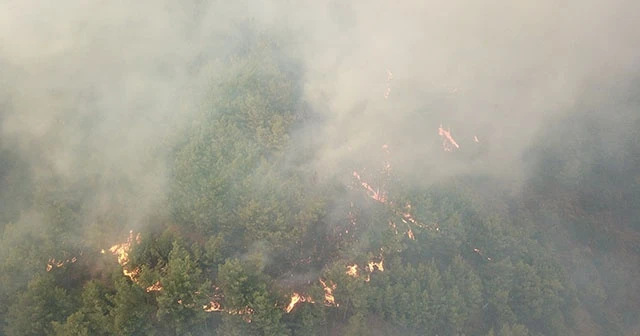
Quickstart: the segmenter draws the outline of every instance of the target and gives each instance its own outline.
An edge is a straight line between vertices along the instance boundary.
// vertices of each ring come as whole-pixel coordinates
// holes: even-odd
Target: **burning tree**
[[[141,240],[140,232],[134,236],[133,230],[131,230],[128,237],[127,241],[123,243],[113,245],[108,249],[113,255],[117,256],[117,260],[119,264],[123,267],[123,271],[124,275],[128,276],[131,280],[136,281],[136,279],[139,274],[140,270],[139,268],[135,268],[132,270],[129,269],[129,254],[132,248],[132,245],[135,243],[139,244]],[[104,249],[100,253],[105,253]]]
[[[303,302],[314,303],[316,302],[309,296],[302,295],[294,292],[291,297],[291,301],[285,309],[286,313],[290,313],[299,302]]]
[[[455,147],[455,149],[459,149],[460,147],[451,134],[451,130],[449,129],[444,129],[442,125],[441,123],[438,129],[438,134],[442,137],[443,141],[443,149],[448,152],[452,151]]]

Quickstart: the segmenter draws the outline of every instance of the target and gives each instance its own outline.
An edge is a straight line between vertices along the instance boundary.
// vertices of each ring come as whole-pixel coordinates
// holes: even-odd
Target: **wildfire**
[[[384,261],[382,256],[380,256],[380,261],[378,262],[372,261],[368,262],[367,266],[365,268],[369,273],[367,273],[364,281],[369,283],[370,279],[370,273],[372,273],[377,269],[379,271],[384,271],[384,267],[383,263]],[[347,265],[347,271],[344,273],[350,276],[356,278],[359,276],[358,265],[354,264],[355,265]],[[327,286],[323,283],[326,292]],[[335,290],[335,285],[334,288]]]
[[[371,261],[365,266],[365,270],[368,271],[364,279],[365,283],[370,281],[370,274],[374,272],[376,269],[381,272],[384,271],[384,266],[383,264],[384,260],[382,255],[380,255],[380,262]],[[352,277],[357,278],[359,277],[359,267],[356,263],[352,265],[347,265],[345,274]],[[335,283],[332,288],[328,287],[320,278],[320,282],[321,282],[325,290],[325,302],[333,302],[332,290],[336,288]]]
[[[439,231],[439,227],[437,223],[430,225],[421,223],[416,220],[411,213],[412,208],[410,203],[406,203],[403,213],[395,212],[400,216],[402,220],[406,225],[410,223],[415,225],[418,227],[426,229],[431,230]],[[413,233],[412,231],[409,237],[412,239],[411,236]],[[411,227],[408,228],[411,230]],[[395,224],[394,227],[395,229]]]
[[[367,192],[368,196],[379,202],[390,206],[394,214],[399,217],[406,224],[412,224],[425,229],[439,231],[438,224],[424,224],[417,221],[411,213],[411,204],[407,202],[403,210],[395,206],[393,201],[389,200],[386,191],[380,191],[380,189],[374,189],[370,184],[363,180],[359,173],[354,170],[352,175]],[[385,160],[383,168],[381,171],[387,178],[390,176],[391,166],[389,160]],[[415,235],[410,225],[406,233],[410,239],[415,240]],[[398,234],[398,229],[396,225],[393,221],[389,220],[389,225],[395,234]],[[349,212],[348,217],[351,224],[356,225],[356,219],[352,212]],[[389,154],[389,145],[385,144],[381,147],[385,153]],[[441,130],[449,135],[449,132],[443,130],[441,125]]]
[[[353,171],[353,176],[366,191],[369,197],[379,202],[390,206],[394,214],[399,217],[406,224],[412,224],[424,229],[435,231],[439,231],[439,227],[437,223],[431,224],[431,225],[418,222],[411,213],[412,209],[411,205],[408,201],[405,205],[404,209],[400,209],[394,205],[394,202],[388,199],[386,191],[381,191],[378,189],[374,189],[371,185],[364,181],[362,179],[360,175],[357,171]],[[388,160],[384,162],[384,169],[381,171],[388,177],[390,174],[391,165]],[[408,227],[407,235],[410,239],[415,240],[415,236],[410,225]],[[389,225],[393,230],[395,234],[398,234],[398,230],[396,225],[393,221],[389,220]],[[356,219],[351,211],[348,215],[351,224],[356,225]],[[389,146],[386,144],[381,147],[387,154]]]
[[[254,312],[253,308],[247,307],[242,309],[234,310],[227,310],[222,307],[221,304],[215,301],[211,301],[207,304],[203,305],[203,311],[208,312],[225,312],[231,315],[242,315],[242,318],[246,323],[252,323],[251,316]]]
[[[370,184],[363,180],[359,173],[354,170],[352,175],[359,183],[362,187],[368,191],[368,195],[373,199],[379,202],[383,203],[387,203],[387,193],[379,188],[374,189]],[[386,156],[383,162],[383,168],[380,172],[388,178],[391,172],[391,163]],[[383,152],[387,155],[389,154],[389,144],[383,144],[382,147]]]
[[[134,236],[132,229],[126,242],[119,244],[113,245],[109,250],[113,255],[117,256],[118,263],[122,266],[124,275],[130,278],[135,283],[139,284],[137,279],[141,271],[142,270],[138,267],[132,270],[127,269],[126,267],[129,263],[129,253],[131,250],[133,242],[140,243],[141,241],[141,237],[139,233]],[[243,320],[248,323],[252,322],[250,316],[254,311],[249,307],[238,310],[225,310],[218,301],[221,297],[218,287],[214,287],[214,292],[213,297],[210,297],[210,302],[202,306],[203,311],[208,312],[226,312],[231,315],[243,315]],[[163,287],[160,281],[158,281],[145,288],[146,293],[162,291]],[[313,302],[310,297],[303,297],[297,301],[301,301]],[[184,305],[182,299],[177,300],[177,304]],[[193,303],[185,305],[193,308]],[[102,249],[100,253],[104,254],[106,250]],[[73,258],[71,262],[75,262],[75,258]],[[196,292],[198,295],[200,292]]]
[[[225,312],[231,315],[246,315],[242,317],[246,322],[250,323],[252,319],[248,316],[254,313],[254,311],[251,307],[246,307],[242,309],[236,310],[225,310],[221,305],[221,304],[215,301],[210,301],[209,303],[203,306],[203,311],[208,312]]]
[[[203,309],[206,313],[207,312],[224,311],[221,306],[220,303],[214,301],[210,301],[208,304],[204,305],[203,304]]]
[[[295,306],[301,299],[300,295],[297,293],[293,293],[291,300],[289,304],[286,308],[286,312],[289,313],[292,311]]]
[[[379,202],[384,203],[386,202],[386,193],[382,191],[381,193],[379,189],[373,189],[369,184],[362,180],[359,174],[354,169],[353,175],[368,192],[369,196],[373,199]]]
[[[123,274],[131,279],[132,281],[136,282],[135,278],[136,279],[140,273],[140,268],[135,268],[134,270],[130,271],[124,268],[123,269]]]
[[[243,315],[242,318],[245,322],[250,323],[252,321],[250,316],[254,313],[253,309],[249,307],[245,307],[245,308],[237,310],[226,310],[227,313],[231,315]],[[221,308],[217,308],[220,310],[211,310],[214,311],[225,311],[225,310]]]
[[[60,267],[64,264],[52,263],[51,264],[51,260],[47,265],[46,267],[46,271],[48,272],[52,270],[54,266],[56,267]]]
[[[358,275],[358,265],[356,264],[352,265],[347,265],[347,269],[346,274],[352,277],[357,277]]]
[[[182,299],[178,299],[177,302],[177,303],[184,306],[188,308],[193,308],[195,305],[195,303],[190,303],[184,304]]]
[[[384,260],[381,258],[382,259],[378,262],[370,261],[367,266],[367,270],[372,273],[376,268],[380,271],[384,271],[384,267],[383,264]]]
[[[219,292],[220,288],[216,286],[213,287],[214,290],[212,296],[209,297],[210,302],[202,306],[203,312],[225,312],[231,315],[243,315],[242,318],[246,323],[251,323],[251,316],[254,312],[252,308],[248,307],[241,309],[235,309],[231,310],[229,309],[225,309],[219,301],[223,298],[222,293]],[[200,294],[200,292],[195,292],[196,294]]]
[[[162,290],[162,286],[160,282],[161,281],[157,281],[157,282],[150,286],[146,288],[146,291],[147,293],[156,291],[160,291]]]
[[[77,257],[74,257],[69,259],[63,260],[56,260],[55,258],[51,258],[49,259],[46,267],[46,271],[48,272],[52,270],[54,268],[59,268],[69,263],[74,263],[77,261]]]
[[[393,229],[395,234],[397,235],[398,233],[397,226],[393,221],[389,220],[388,222],[389,226]]]
[[[131,248],[132,242],[134,241],[133,230],[129,231],[129,237],[125,243],[114,245],[108,249],[112,254],[117,256],[118,260],[118,263],[122,266],[126,265],[129,261],[128,254]],[[140,234],[137,234],[135,241],[136,240],[139,244],[140,240]]]
[[[292,295],[291,300],[289,304],[286,308],[285,311],[288,313],[290,313],[298,302],[304,302],[315,303],[313,300],[310,296],[306,296],[306,297],[294,292]]]
[[[480,249],[476,248],[474,248],[474,252],[481,256],[481,257],[485,258],[489,261],[492,261],[492,258],[488,257],[485,257],[482,253]]]
[[[333,291],[337,288],[336,284],[329,281],[331,284],[329,287],[326,282],[321,279],[319,279],[319,280],[323,287],[325,294],[325,299],[324,301],[325,305],[330,306],[334,306],[334,304],[337,308],[339,305],[335,303],[335,298],[333,294]]]
[[[138,276],[140,272],[139,268],[130,271],[124,267],[129,263],[129,253],[131,249],[132,245],[134,241],[139,244],[141,241],[140,232],[134,238],[133,229],[129,233],[128,239],[125,243],[117,244],[113,245],[109,250],[113,255],[117,256],[118,263],[123,267],[123,271],[124,275],[134,280]],[[100,252],[104,254],[103,250]]]
[[[452,136],[451,133],[450,128],[449,130],[445,130],[442,125],[441,123],[438,129],[438,130],[439,135],[443,138],[443,149],[446,151],[452,151],[454,146],[457,149],[461,148],[459,146]]]
[[[417,222],[413,216],[407,211],[403,213],[402,214],[402,219],[404,223],[410,222],[414,224],[417,224]]]

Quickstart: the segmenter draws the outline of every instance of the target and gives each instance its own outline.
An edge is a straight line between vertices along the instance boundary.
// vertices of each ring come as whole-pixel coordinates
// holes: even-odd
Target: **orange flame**
[[[411,213],[411,204],[407,202],[403,210],[395,207],[394,202],[388,199],[386,192],[378,189],[374,189],[371,185],[364,181],[358,172],[354,170],[352,175],[367,192],[368,196],[377,201],[390,206],[395,215],[399,216],[402,221],[407,224],[412,224],[424,229],[439,231],[439,227],[437,223],[431,224],[424,224],[417,221]],[[381,171],[388,176],[390,173],[390,169],[391,165],[388,161],[384,161],[384,169]],[[410,239],[415,240],[415,235],[410,225],[406,233]],[[393,230],[395,234],[398,234],[398,230],[396,225],[391,219],[388,223]],[[352,212],[349,212],[348,217],[351,223],[355,225],[356,219]],[[387,152],[389,147],[387,144],[383,144],[382,149]],[[444,132],[449,132],[442,130]]]
[[[51,258],[49,259],[46,267],[46,271],[49,272],[54,268],[59,268],[69,263],[74,263],[77,261],[77,257],[72,257],[74,258],[63,260],[65,261],[59,260],[54,259],[56,258]]]
[[[370,261],[367,266],[367,270],[372,273],[375,269],[376,268],[380,271],[384,271],[384,267],[383,264],[384,260],[382,259],[378,262]]]
[[[128,269],[123,268],[123,274],[128,277],[133,281],[137,283],[136,279],[140,273],[140,268],[135,268],[134,270],[130,271],[126,270]]]
[[[246,307],[242,309],[236,310],[226,310],[222,307],[220,303],[214,301],[210,301],[210,302],[202,307],[205,312],[225,312],[231,315],[250,315],[254,313],[253,309],[249,307]],[[250,323],[251,321],[250,317],[242,317],[245,321]],[[179,300],[178,304],[181,303],[180,300]]]
[[[231,315],[243,315],[242,318],[245,322],[250,323],[251,323],[251,316],[254,312],[253,308],[248,307],[238,310],[224,310],[224,309],[220,307],[220,305],[214,302],[210,302],[211,307],[209,311],[213,312],[214,311],[224,311]]]
[[[334,306],[334,304],[337,308],[339,305],[335,304],[335,298],[333,294],[333,292],[336,288],[338,286],[330,281],[331,285],[332,286],[328,286],[326,282],[321,279],[319,279],[319,280],[323,287],[323,289],[325,293],[325,302],[324,300],[325,305],[330,306]]]
[[[346,274],[352,277],[357,277],[358,275],[358,265],[356,264],[352,265],[347,265],[347,269]]]
[[[314,303],[313,299],[309,296],[306,297],[294,292],[292,295],[291,300],[289,304],[286,308],[285,311],[288,313],[290,313],[298,302],[305,302]]]
[[[398,233],[397,227],[395,223],[393,221],[389,220],[388,222],[389,226],[393,229],[395,234],[397,235]]]
[[[457,149],[459,149],[459,146],[452,136],[450,130],[445,130],[441,124],[438,129],[439,136],[440,135],[443,139],[443,149],[446,151],[450,151],[453,149],[452,146],[456,148]]]
[[[413,232],[410,227],[407,232],[408,237],[412,240],[415,240],[415,237]]]
[[[374,272],[375,270],[376,269],[383,273],[384,269],[384,264],[383,266],[384,260],[382,254],[380,254],[380,260],[379,262],[371,261],[367,264],[366,269],[369,273],[366,275],[365,282],[370,282],[371,278],[370,279],[370,274]]]
[[[382,203],[386,203],[386,193],[382,192],[379,191],[381,190],[374,190],[369,184],[362,180],[360,175],[355,171],[354,170],[353,175],[360,183],[369,193],[369,196],[373,199]]]
[[[125,267],[129,262],[129,253],[131,249],[134,240],[139,244],[141,240],[140,233],[138,233],[134,239],[133,230],[129,231],[129,236],[126,243],[116,244],[109,248],[109,250],[113,255],[117,256],[118,263],[123,267],[123,271],[124,275],[130,278],[135,281],[135,279],[140,273],[139,267],[131,271],[127,270]],[[103,250],[100,252],[104,254]]]
[[[293,293],[291,300],[289,304],[286,308],[286,312],[289,313],[292,311],[295,306],[301,299],[300,295],[297,293]]]
[[[222,294],[218,292],[221,288],[214,286],[214,290],[213,297],[209,297],[210,301],[209,303],[202,306],[203,311],[208,312],[225,312],[231,315],[243,315],[242,318],[246,323],[251,323],[251,319],[250,315],[254,313],[253,309],[249,307],[246,307],[242,309],[235,309],[233,310],[225,309],[218,300],[222,299]],[[197,291],[196,294],[200,294]]]
[[[162,290],[162,286],[160,282],[161,281],[157,281],[156,283],[146,288],[146,292],[148,293],[154,291],[160,291]]]
[[[404,223],[407,223],[407,221],[412,222],[410,223],[416,224],[417,222],[409,212],[404,212],[402,215],[403,219],[402,219]]]
[[[203,305],[203,310],[206,312],[223,311],[222,307],[221,306],[218,302],[212,301],[205,305]]]
[[[411,213],[411,204],[406,202],[405,209],[401,214],[399,211],[395,213],[401,216],[402,221],[407,224],[410,223],[415,225],[418,227],[426,229],[431,230],[439,231],[439,224],[435,223],[431,225],[421,223],[416,220]],[[408,230],[411,230],[410,226]]]

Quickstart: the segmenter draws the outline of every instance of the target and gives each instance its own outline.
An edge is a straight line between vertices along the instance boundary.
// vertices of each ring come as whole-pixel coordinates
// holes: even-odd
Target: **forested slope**
[[[166,193],[150,211],[131,220],[138,203],[130,204],[123,195],[137,195],[126,178],[114,179],[97,169],[79,176],[43,177],[29,168],[29,156],[6,143],[0,152],[0,222],[3,237],[0,246],[0,335],[554,335],[621,334],[639,320],[637,269],[640,238],[638,221],[640,132],[636,101],[610,105],[586,104],[586,108],[609,109],[614,119],[608,124],[598,117],[583,118],[580,109],[562,121],[551,120],[548,134],[542,131],[527,156],[532,172],[515,187],[491,174],[454,174],[425,185],[395,172],[404,162],[396,160],[394,143],[383,138],[365,146],[369,154],[328,175],[312,163],[320,148],[318,140],[303,142],[298,132],[321,125],[322,114],[307,103],[304,96],[305,72],[276,35],[255,33],[232,52],[218,59],[225,70],[210,79],[210,91],[190,110],[191,117],[140,156],[163,163],[167,173]],[[473,155],[459,151],[441,153],[431,159],[488,168],[481,141]],[[440,147],[439,139],[424,138],[414,145]],[[93,191],[107,186],[113,191],[98,198]],[[637,96],[637,86],[633,91],[622,96]]]

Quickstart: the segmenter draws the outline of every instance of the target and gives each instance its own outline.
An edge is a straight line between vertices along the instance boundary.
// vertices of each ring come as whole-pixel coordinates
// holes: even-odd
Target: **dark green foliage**
[[[211,290],[211,284],[202,277],[202,273],[188,251],[178,243],[174,243],[170,253],[165,275],[161,277],[160,281],[163,287],[156,298],[158,306],[157,317],[159,321],[171,321],[163,324],[168,326],[171,333],[178,335],[185,335],[196,331],[198,327],[203,325],[206,317],[202,307],[209,302],[207,295]]]
[[[21,293],[17,293],[17,299],[9,308],[5,333],[10,336],[13,335],[46,335],[51,334],[52,322],[60,322],[65,321],[73,306],[73,302],[65,290],[57,287],[51,274],[46,274],[36,277],[30,281],[28,286],[25,291]]]
[[[288,131],[295,119],[294,110],[298,104],[298,92],[296,80],[275,57],[274,45],[266,40],[264,45],[257,47],[244,57],[233,62],[229,71],[215,89],[210,103],[186,133],[189,137],[175,149],[174,178],[172,197],[176,215],[183,221],[194,224],[198,229],[209,232],[222,229],[236,235],[243,235],[242,229],[236,229],[236,215],[233,211],[242,200],[245,185],[252,172],[271,158],[281,157],[283,149],[288,145]]]
[[[68,317],[65,323],[61,324],[57,322],[53,322],[53,335],[60,336],[64,336],[68,335],[73,336],[87,336],[92,335],[89,330],[90,330],[90,324],[86,320],[86,318],[82,312],[76,312]]]
[[[115,294],[113,298],[114,307],[112,313],[114,321],[114,330],[116,334],[137,335],[150,335],[155,334],[151,320],[154,309],[150,304],[145,292],[142,288],[132,283],[126,277],[118,276],[115,282]]]
[[[241,261],[236,259],[228,261],[219,267],[218,280],[224,296],[223,306],[230,312],[232,316],[224,319],[223,326],[224,334],[234,335],[238,334],[253,335],[286,335],[290,333],[282,319],[283,315],[282,306],[278,306],[278,300],[284,299],[275,295],[268,282],[268,278],[260,272],[261,262],[256,259],[262,256],[253,256],[252,259]]]
[[[77,317],[77,321],[87,321],[83,324],[88,328],[88,332],[92,335],[106,335],[113,334],[113,323],[112,312],[114,308],[112,300],[113,295],[112,290],[110,290],[100,283],[95,281],[90,281],[84,286],[81,297],[82,303],[81,307],[79,311],[81,315]]]

